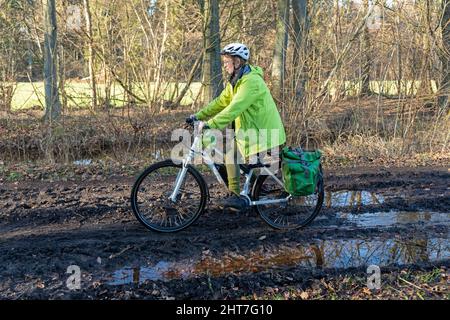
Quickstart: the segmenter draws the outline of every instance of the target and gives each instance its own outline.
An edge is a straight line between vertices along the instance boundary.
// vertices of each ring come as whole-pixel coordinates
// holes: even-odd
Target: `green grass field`
[[[44,86],[43,82],[21,82],[16,85],[12,101],[12,110],[28,109],[37,106],[42,107],[44,102]],[[69,107],[84,108],[89,106],[91,98],[91,91],[89,83],[75,82],[67,82],[65,88]],[[329,93],[335,96],[338,85],[347,96],[355,96],[360,90],[361,84],[354,81],[346,81],[338,82],[336,81],[329,84]],[[393,96],[398,95],[397,81],[371,81],[370,86],[372,92]],[[168,100],[177,96],[185,84],[179,83],[177,88],[175,83],[168,83],[162,85],[159,91],[164,92],[163,99]],[[125,93],[123,88],[118,84],[114,84],[111,89],[111,104],[118,107],[123,106],[125,99]],[[181,102],[182,105],[188,105],[192,103],[200,90],[201,84],[199,81],[191,84],[190,88]],[[420,85],[420,81],[414,81],[403,81],[401,85],[401,93],[405,95],[415,94]],[[154,88],[151,84],[149,88],[145,89],[137,83],[133,88],[133,92],[141,98],[152,97]],[[105,85],[99,84],[97,90],[100,102],[105,96]],[[436,83],[432,80],[432,89],[436,92]],[[174,91],[178,88],[178,92]]]
[[[386,95],[389,96],[399,96],[399,91],[403,95],[408,96],[416,94],[421,85],[421,81],[407,80],[402,81],[400,87],[402,87],[398,91],[398,82],[394,80],[390,81],[370,81],[370,89],[373,93]],[[360,92],[361,88],[361,82],[351,81],[335,81],[330,83],[329,90],[330,95],[334,96],[336,93],[337,86],[340,86],[341,90],[345,92],[345,95],[350,96],[355,96]],[[431,85],[433,92],[437,92],[437,86],[436,82],[432,79]]]
[[[43,82],[21,82],[16,85],[12,101],[12,110],[28,109],[36,106],[43,107],[44,101],[44,86]],[[71,82],[66,82],[65,89],[69,107],[84,108],[89,106],[91,99],[91,88],[89,83]],[[125,90],[118,84],[114,84],[111,88],[111,104],[118,107],[123,106],[125,99]],[[193,102],[199,91],[201,83],[197,82],[192,84],[181,102],[182,105],[188,105]],[[177,89],[175,82],[161,85],[160,91],[164,92],[163,99],[168,100],[179,95],[175,90]],[[145,89],[141,86],[135,85],[132,92],[142,99],[153,96],[154,87],[150,86],[150,88]],[[105,85],[99,84],[97,88],[97,92],[100,102],[105,96]],[[186,85],[182,83],[178,85],[178,93]]]

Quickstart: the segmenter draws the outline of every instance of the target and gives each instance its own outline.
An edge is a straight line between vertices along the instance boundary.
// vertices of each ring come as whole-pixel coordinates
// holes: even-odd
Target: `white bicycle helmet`
[[[233,43],[226,45],[222,51],[221,52],[222,55],[226,55],[237,56],[247,61],[249,59],[250,53],[250,52],[246,45],[245,45],[241,43]]]

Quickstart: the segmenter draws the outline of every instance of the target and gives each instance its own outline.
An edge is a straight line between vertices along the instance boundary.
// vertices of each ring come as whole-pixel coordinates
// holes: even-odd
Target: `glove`
[[[186,123],[189,124],[193,124],[194,121],[198,121],[197,117],[193,114],[194,115],[190,115],[187,119],[186,117]]]

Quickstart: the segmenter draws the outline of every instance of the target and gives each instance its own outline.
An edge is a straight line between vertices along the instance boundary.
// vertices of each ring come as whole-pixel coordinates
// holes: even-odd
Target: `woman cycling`
[[[219,96],[194,115],[189,116],[188,121],[200,120],[199,129],[224,129],[231,124],[235,134],[231,148],[225,152],[225,163],[228,179],[228,188],[231,192],[225,200],[220,201],[219,205],[240,211],[247,206],[247,202],[239,196],[240,192],[240,175],[239,162],[252,156],[284,144],[286,140],[285,130],[281,118],[271,94],[263,78],[263,70],[259,67],[248,64],[250,53],[249,49],[242,43],[232,43],[224,47],[221,52],[224,68],[229,76],[229,80],[225,88]],[[246,133],[250,131],[256,132],[257,137],[261,137],[261,132],[265,131],[264,139],[246,139]]]

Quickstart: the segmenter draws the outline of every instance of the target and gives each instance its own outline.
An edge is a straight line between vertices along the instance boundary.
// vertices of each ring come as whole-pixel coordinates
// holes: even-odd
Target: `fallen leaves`
[[[300,293],[300,298],[303,300],[307,300],[309,298],[309,294],[306,292],[304,291]]]

